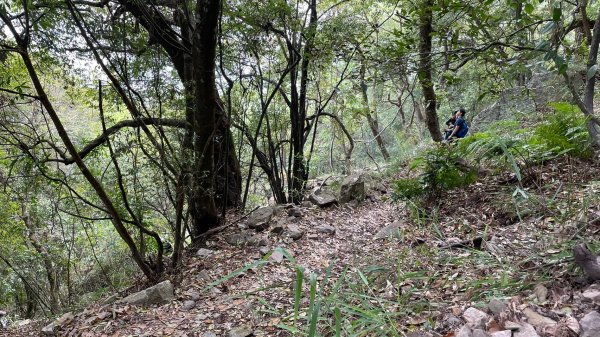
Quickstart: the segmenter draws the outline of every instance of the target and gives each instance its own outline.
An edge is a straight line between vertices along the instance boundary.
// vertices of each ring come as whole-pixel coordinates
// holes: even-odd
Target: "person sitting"
[[[444,130],[444,140],[447,140],[450,134],[451,134],[454,127],[454,125],[456,121],[456,114],[458,111],[459,110],[455,111],[454,111],[451,116],[445,123],[446,127]]]
[[[463,138],[467,135],[469,128],[467,123],[464,117],[466,113],[466,111],[462,108],[461,107],[456,113],[455,117],[456,119],[454,127],[451,132],[447,139],[448,141],[452,141],[454,137],[455,138]]]

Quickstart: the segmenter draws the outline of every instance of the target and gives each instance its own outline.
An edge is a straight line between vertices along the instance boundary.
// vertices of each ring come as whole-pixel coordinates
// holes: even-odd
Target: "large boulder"
[[[248,217],[247,223],[250,228],[254,228],[257,224],[266,223],[268,223],[271,219],[274,213],[274,208],[269,206],[265,207],[262,207],[251,213]]]
[[[121,300],[121,302],[130,304],[135,305],[140,305],[163,304],[171,302],[175,298],[173,286],[170,281],[167,280],[139,292],[132,294]]]
[[[314,204],[322,208],[327,207],[333,205],[337,203],[337,200],[335,196],[331,193],[325,190],[321,189],[318,189],[312,193],[309,197],[309,200]]]
[[[353,174],[345,178],[342,183],[340,193],[340,202],[345,203],[349,202],[353,200],[360,201],[364,200],[365,196],[365,184],[363,179],[361,175],[357,174]]]

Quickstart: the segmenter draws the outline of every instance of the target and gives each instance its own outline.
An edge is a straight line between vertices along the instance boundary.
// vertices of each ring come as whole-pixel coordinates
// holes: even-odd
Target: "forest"
[[[594,253],[600,250],[600,118],[596,112],[600,23],[600,1],[581,0],[0,0],[0,336],[245,336],[600,337],[600,258]]]

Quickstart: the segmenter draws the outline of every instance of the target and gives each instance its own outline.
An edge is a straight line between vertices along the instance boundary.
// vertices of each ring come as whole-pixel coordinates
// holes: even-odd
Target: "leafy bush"
[[[471,184],[477,179],[477,171],[468,165],[464,159],[465,153],[461,151],[458,147],[443,145],[438,145],[426,151],[412,162],[410,169],[420,169],[422,172],[417,179],[406,178],[395,182],[395,197],[409,199],[422,196],[426,194],[433,195],[441,191],[455,188]]]
[[[399,180],[395,182],[395,185],[393,197],[396,199],[412,199],[419,196],[423,195],[425,191],[419,180],[415,178],[405,178]]]
[[[555,112],[548,117],[545,122],[534,129],[533,136],[529,139],[528,143],[533,146],[538,145],[557,156],[566,153],[572,156],[582,158],[589,158],[592,154],[590,143],[589,135],[585,126],[585,119],[583,115],[577,107],[568,103],[559,102],[549,104],[554,108]]]

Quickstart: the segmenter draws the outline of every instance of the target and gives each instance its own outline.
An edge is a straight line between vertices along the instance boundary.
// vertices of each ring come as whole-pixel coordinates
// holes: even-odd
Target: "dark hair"
[[[463,118],[465,116],[466,112],[464,108],[460,108],[459,110],[461,113]]]

